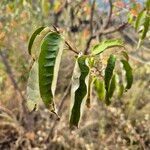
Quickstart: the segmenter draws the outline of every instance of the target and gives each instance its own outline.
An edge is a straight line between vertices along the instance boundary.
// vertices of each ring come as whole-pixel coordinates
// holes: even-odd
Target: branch
[[[106,22],[106,26],[105,24],[104,29],[107,29],[111,21],[112,12],[113,8],[112,0],[109,0],[109,4],[110,8],[108,18]]]
[[[79,54],[79,52],[74,49],[70,44],[69,42],[65,40],[65,44],[68,46],[69,50],[77,54]],[[53,24],[53,27],[56,32],[60,34],[60,29],[59,29],[55,26]]]
[[[94,14],[95,4],[96,0],[93,0],[93,2],[91,8],[90,22],[90,36],[87,42],[86,47],[84,51],[84,54],[88,54],[88,52],[91,42],[93,38],[93,18]]]
[[[125,23],[121,25],[119,25],[119,26],[115,28],[110,30],[111,29],[107,30],[103,29],[93,35],[90,36],[87,42],[85,50],[84,51],[86,55],[88,52],[88,50],[93,39],[94,39],[98,36],[101,37],[103,35],[110,34],[124,29],[128,24],[129,23]]]
[[[93,18],[94,14],[95,4],[96,0],[93,0],[93,2],[91,8],[90,22],[90,30],[92,36],[93,33]]]
[[[5,55],[2,51],[1,49],[0,51],[0,55],[3,62],[5,66],[6,70],[7,73],[11,81],[14,88],[17,92],[21,98],[22,100],[21,99],[19,106],[20,104],[20,116],[19,120],[22,121],[23,117],[23,115],[24,115],[26,111],[24,103],[25,102],[25,98],[22,93],[19,87],[18,86],[17,82],[16,81],[12,72],[11,67],[9,64]]]

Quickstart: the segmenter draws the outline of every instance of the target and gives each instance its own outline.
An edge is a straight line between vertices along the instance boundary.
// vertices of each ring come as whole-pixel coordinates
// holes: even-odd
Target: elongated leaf
[[[41,100],[39,89],[39,85],[38,70],[38,63],[36,62],[35,61],[31,69],[29,76],[27,87],[27,106],[30,112],[31,111],[36,107],[34,106],[38,106]]]
[[[105,83],[105,87],[106,91],[108,91],[110,83],[110,81],[112,77],[114,68],[115,68],[116,57],[114,55],[110,55],[109,60],[108,58],[107,65],[105,71],[105,78],[104,76]]]
[[[94,86],[98,96],[99,100],[104,100],[105,98],[105,94],[106,94],[104,81],[99,79],[100,78],[96,78],[94,82]]]
[[[110,99],[113,95],[116,88],[116,74],[114,74],[111,81],[109,89],[109,93],[108,91],[109,95],[109,97]]]
[[[40,28],[36,29],[30,38],[28,46],[28,51],[31,56],[31,49],[34,41],[37,35],[41,33],[40,32],[46,27],[38,27]]]
[[[146,16],[144,24],[144,27],[141,38],[143,40],[145,38],[149,28],[150,24],[150,16]]]
[[[110,104],[109,89],[111,79],[113,75],[113,71],[115,67],[116,57],[114,55],[110,55],[110,56],[107,62],[107,66],[105,70],[105,77],[104,78],[105,82],[106,96],[105,101],[106,99],[106,104],[109,105]]]
[[[93,80],[91,76],[89,78],[88,93],[88,96],[86,102],[87,109],[88,108],[92,107],[91,106],[92,93],[93,85]],[[89,65],[90,67],[90,64]]]
[[[123,42],[121,40],[117,39],[118,40],[106,40],[94,46],[92,50],[92,54],[95,55],[102,53],[103,51],[109,48],[119,46],[123,46]]]
[[[51,31],[49,27],[46,27],[37,35],[36,36],[33,43],[31,48],[31,52],[30,52],[33,59],[37,60],[39,56],[40,52],[40,47],[42,39]]]
[[[131,88],[133,82],[133,78],[132,69],[129,63],[127,63],[129,62],[125,60],[121,60],[122,63],[125,71],[126,71],[126,82],[127,80],[126,90]]]
[[[143,24],[144,23],[144,19],[146,15],[146,10],[145,12],[144,10],[140,12],[136,20],[135,25],[135,29],[138,31]]]
[[[123,84],[120,84],[118,88],[118,98],[122,97],[123,93],[124,93],[124,89],[125,89]]]
[[[41,51],[39,57],[38,64],[39,62],[39,81],[40,93],[43,101],[47,108],[51,110],[49,111],[55,111],[54,102],[54,97],[56,86],[57,79],[58,73],[61,57],[63,50],[63,40],[61,36],[55,32],[51,33],[48,33],[46,36],[43,40],[41,46]]]
[[[71,107],[70,122],[70,126],[78,126],[79,121],[82,115],[83,108],[87,99],[88,95],[89,75],[89,69],[90,71],[87,60],[88,58],[85,56],[79,56],[76,61],[76,62],[73,74],[72,80],[71,97]]]

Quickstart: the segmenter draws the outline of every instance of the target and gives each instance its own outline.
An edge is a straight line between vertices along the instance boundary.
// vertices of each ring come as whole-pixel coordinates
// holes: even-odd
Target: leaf
[[[142,24],[143,26],[145,15],[146,17],[146,10],[145,12],[144,10],[140,12],[137,18],[135,24],[135,28],[137,32],[140,28]]]
[[[57,80],[59,67],[62,53],[63,51],[63,43],[64,43],[62,38],[61,35],[60,35],[55,32],[51,33],[48,33],[44,39],[43,40],[41,46],[41,51],[39,57],[38,64],[39,62],[39,80],[40,94],[45,105],[49,110],[55,112],[54,97],[56,86]]]
[[[27,106],[29,110],[30,111],[34,110],[36,106],[38,106],[41,100],[39,89],[39,85],[38,70],[38,64],[39,63],[35,62],[34,63],[29,74],[29,76],[27,86]]]
[[[111,81],[108,94],[109,96],[110,99],[113,95],[116,88],[116,74],[114,74]]]
[[[132,69],[129,63],[128,62],[128,61],[122,59],[121,61],[123,65],[124,69],[126,73],[126,78],[127,84],[125,88],[126,90],[131,88],[133,82],[133,78]]]
[[[150,16],[146,16],[144,24],[144,27],[141,38],[143,40],[145,38],[149,28],[150,24]]]
[[[110,104],[109,91],[110,82],[113,75],[113,71],[115,67],[116,57],[117,56],[111,55],[110,56],[107,62],[107,66],[105,70],[105,75],[104,79],[105,83],[106,95],[105,101],[106,99],[106,104],[109,105]]]
[[[31,48],[31,52],[30,52],[33,59],[36,60],[38,59],[40,52],[40,48],[41,42],[46,35],[51,31],[49,27],[45,27],[39,34],[37,34],[34,40]]]
[[[109,48],[119,46],[123,46],[123,42],[121,40],[117,39],[118,40],[106,40],[94,46],[92,50],[92,54],[95,55],[102,53],[103,51]]]
[[[28,46],[28,51],[31,56],[31,49],[34,41],[37,35],[41,33],[40,32],[46,27],[39,27],[39,28],[35,30],[33,34],[31,35]]]
[[[118,88],[118,98],[122,97],[122,96],[124,92],[124,85],[122,84],[120,84]]]
[[[72,80],[71,95],[71,107],[70,122],[70,126],[78,126],[79,121],[82,115],[83,109],[84,106],[88,96],[89,76],[90,68],[89,70],[88,60],[87,56],[79,56],[76,61],[76,63],[74,69]]]
[[[115,56],[111,54],[107,62],[107,65],[105,71],[105,78],[104,76],[105,83],[105,87],[106,91],[108,91],[111,78],[112,78],[114,67],[115,69],[116,56]]]
[[[88,89],[88,96],[86,102],[87,109],[88,108],[92,107],[91,106],[92,92],[93,85],[93,81],[92,76],[89,77],[89,81],[88,84],[89,82]],[[89,65],[90,67],[90,64]]]
[[[104,81],[99,79],[100,78],[96,78],[94,82],[94,86],[99,99],[100,100],[104,100],[105,98],[105,94],[106,94]]]

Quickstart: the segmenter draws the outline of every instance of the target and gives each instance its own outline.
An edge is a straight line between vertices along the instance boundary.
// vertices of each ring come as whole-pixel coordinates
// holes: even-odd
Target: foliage
[[[38,32],[40,28],[35,31],[31,37],[29,43],[29,53],[38,65],[39,69],[37,73],[38,79],[39,92],[42,99],[47,108],[51,111],[56,113],[54,103],[54,97],[57,79],[59,66],[63,48],[61,45],[62,37],[60,33],[53,31],[49,29],[48,32],[44,32],[44,36],[38,36],[46,29],[49,27],[45,27],[42,31]],[[92,81],[89,85],[89,75],[93,78],[90,80],[94,80],[95,77],[97,78],[94,83],[95,83],[96,90],[100,99],[104,99],[103,98],[105,92],[98,78],[98,76],[96,77],[96,74],[91,74],[91,70],[95,67],[94,65],[95,57],[100,54],[104,51],[111,47],[119,46],[123,46],[122,40],[107,40],[100,43],[93,47],[92,53],[87,55],[83,55],[82,52],[78,54],[72,77],[71,104],[70,125],[78,126],[79,121],[82,115],[83,109],[88,97],[89,89],[90,84],[94,84]],[[113,95],[114,92],[117,85],[116,80],[116,75],[113,74],[116,63],[116,56],[111,54],[108,60],[107,65],[105,71],[105,75],[104,79],[106,94],[105,101],[104,101],[107,105],[111,104],[110,99]],[[127,61],[123,60],[120,62],[122,62],[126,71],[127,89],[130,89],[132,84],[132,71]],[[36,42],[38,47],[34,51],[30,50]],[[36,41],[37,37],[39,39],[37,43]],[[128,57],[127,53],[123,52],[127,55]],[[33,99],[34,102],[37,101]],[[35,90],[37,89],[35,86]],[[37,99],[37,97],[34,98]],[[69,42],[64,42],[67,43]],[[30,80],[30,75],[29,78]],[[34,88],[33,91],[34,93]]]

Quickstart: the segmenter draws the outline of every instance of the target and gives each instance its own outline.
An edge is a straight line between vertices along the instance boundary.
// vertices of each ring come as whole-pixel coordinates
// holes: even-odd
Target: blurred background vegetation
[[[84,51],[87,47],[90,34],[90,23],[93,0],[1,0],[0,3],[0,150],[21,149],[28,150],[61,149],[76,149],[99,150],[146,150],[150,149],[150,62],[150,46],[149,42],[150,38],[149,32],[141,47],[137,49],[138,35],[133,28],[132,24],[113,32],[100,37],[98,35],[91,43],[93,44],[103,39],[120,38],[124,40],[127,49],[129,53],[131,63],[133,68],[134,78],[134,83],[131,90],[127,91],[122,97],[115,96],[112,100],[111,106],[106,106],[95,97],[95,93],[93,93],[91,108],[87,109],[79,128],[71,132],[68,125],[69,102],[70,98],[68,94],[61,111],[61,119],[59,121],[42,106],[40,110],[36,112],[29,113],[23,110],[26,98],[26,86],[29,73],[31,59],[27,50],[28,40],[35,29],[40,26],[55,26],[65,33],[65,37],[70,41],[71,45],[79,51]],[[118,0],[114,0],[111,22],[108,27],[108,31],[111,30],[128,21],[128,19],[137,17],[139,11],[143,9],[144,1],[128,0],[129,1]],[[57,91],[57,103],[60,104],[60,101],[70,81],[74,63],[75,54],[65,49],[63,56],[59,76]],[[107,20],[109,9],[109,0],[96,0],[93,21],[93,25],[95,29],[94,33],[100,29]],[[110,50],[102,56],[102,60],[105,65],[109,53],[113,51],[114,53],[120,50],[115,48]],[[24,117],[23,121],[19,119],[20,114]]]

